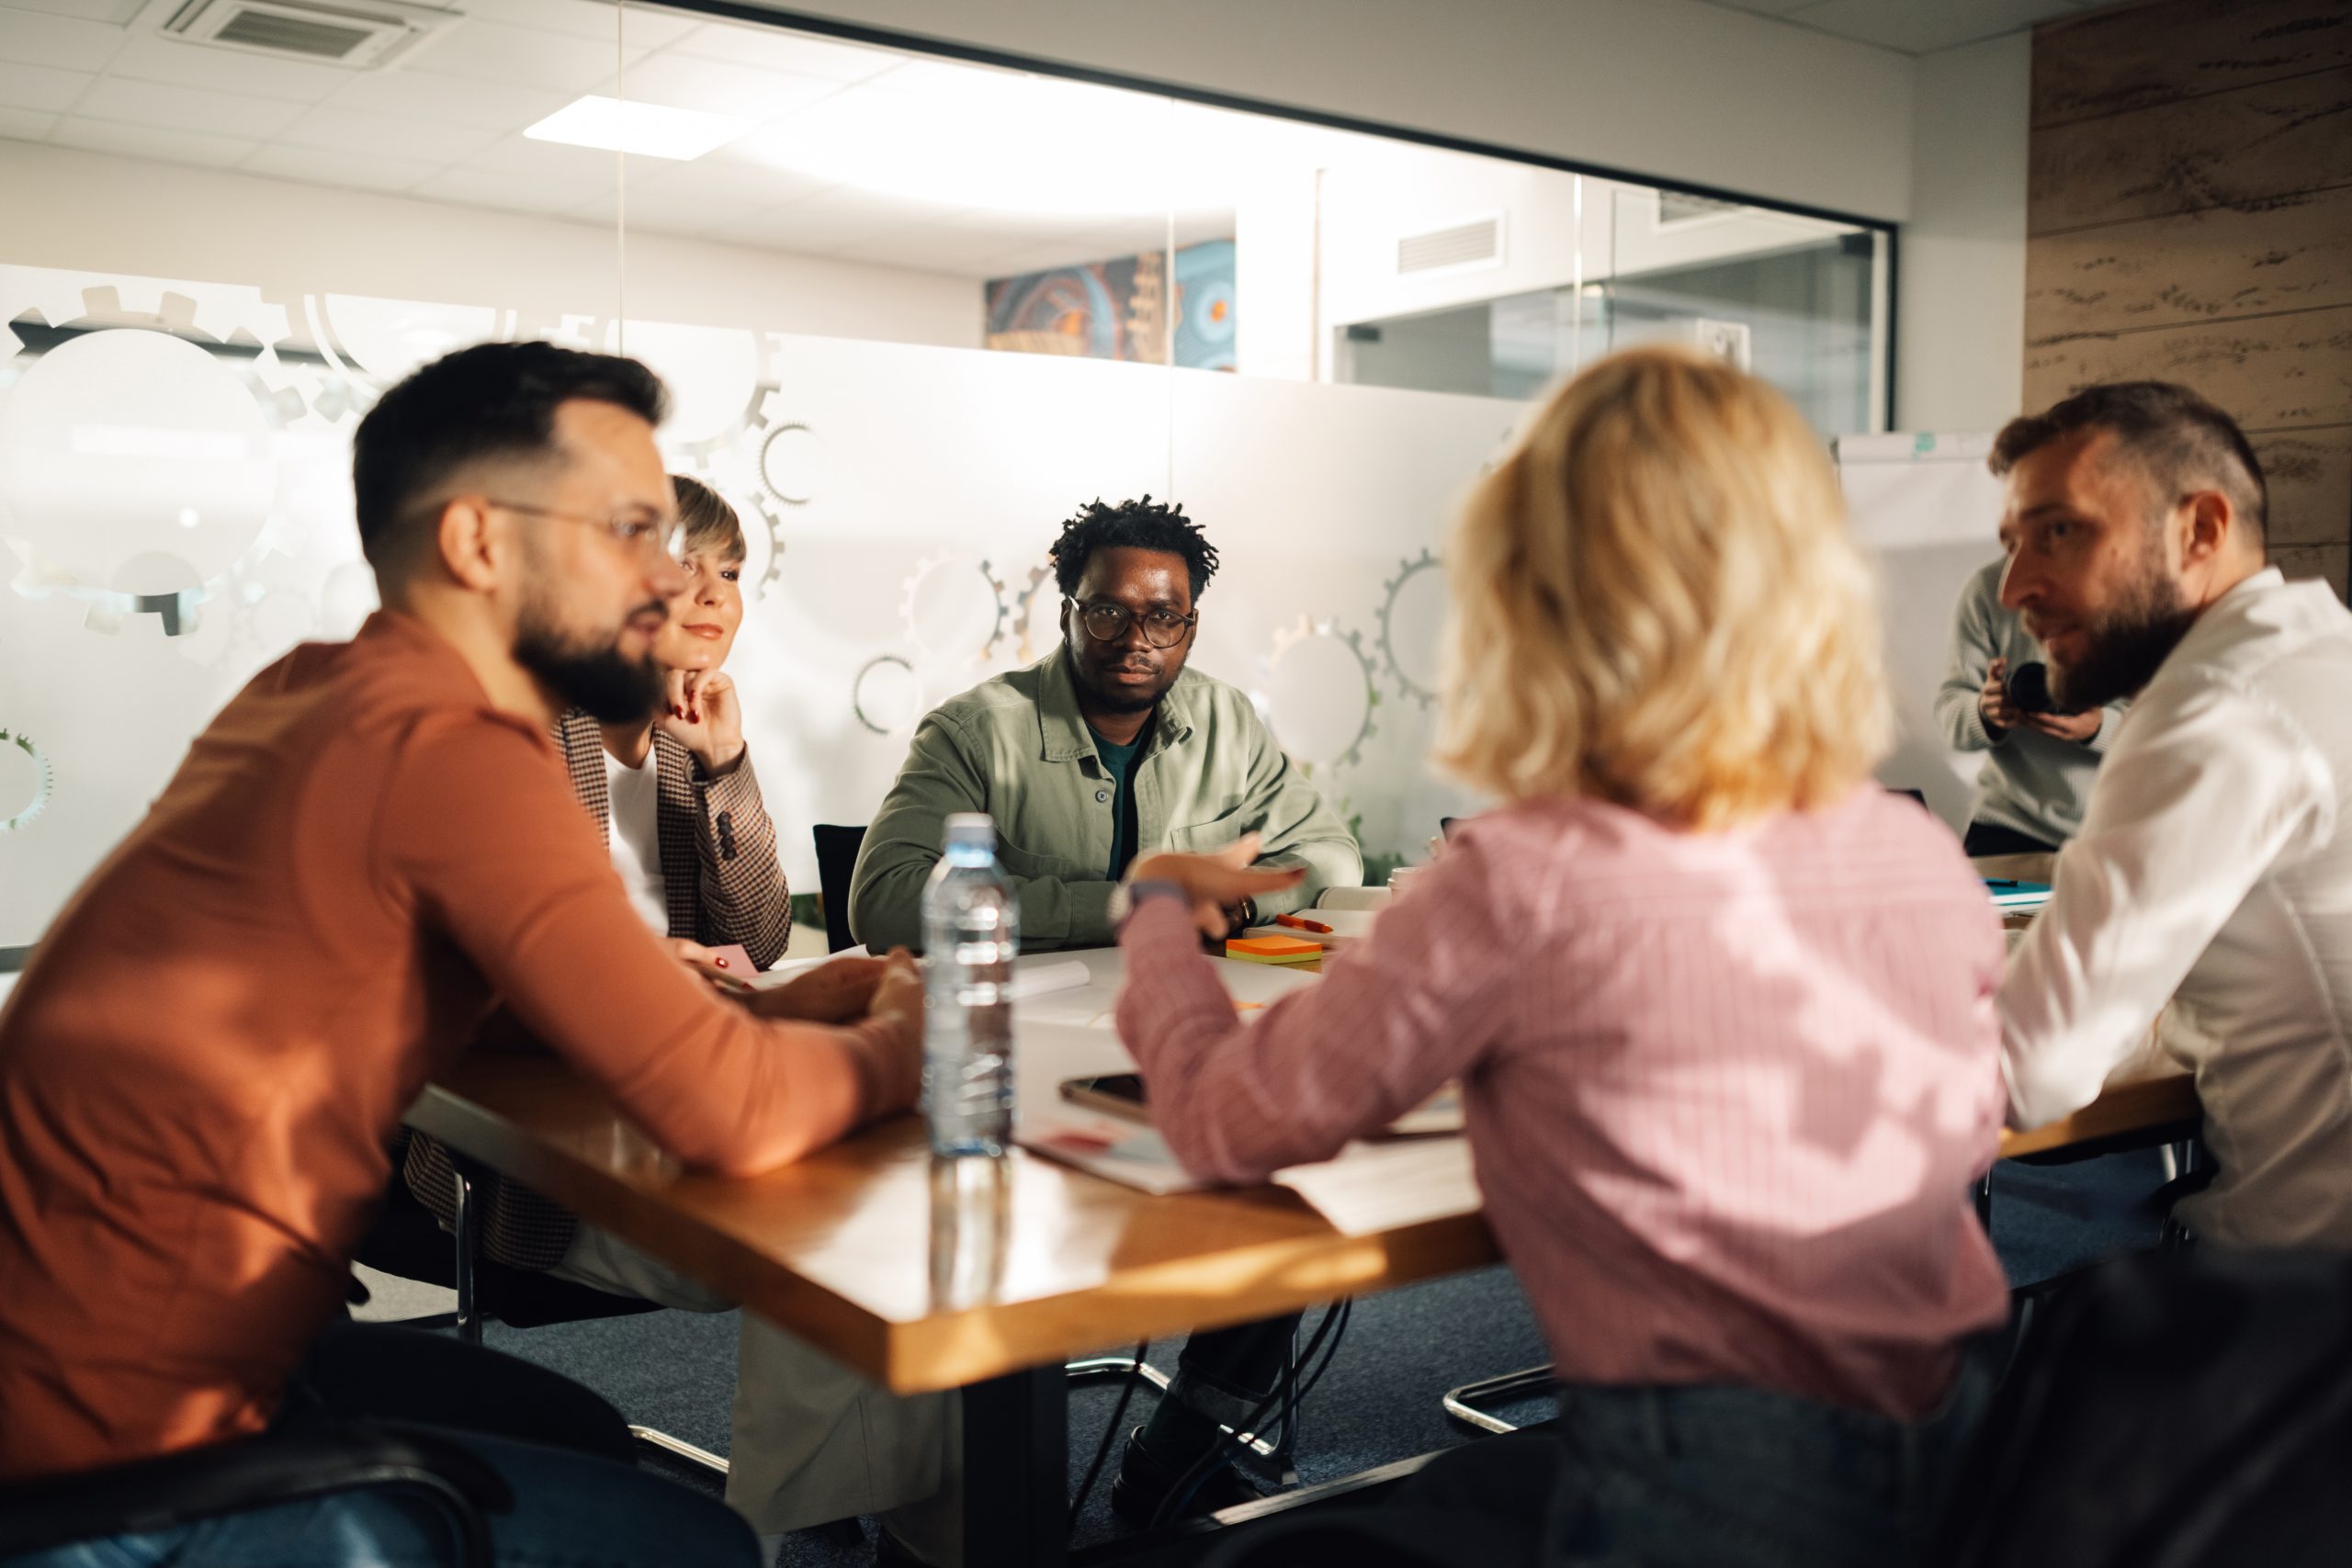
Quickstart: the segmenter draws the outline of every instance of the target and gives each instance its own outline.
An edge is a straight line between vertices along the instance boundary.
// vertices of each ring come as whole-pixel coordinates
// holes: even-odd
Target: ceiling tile
[[[254,152],[260,143],[254,140],[186,129],[169,129],[103,120],[70,118],[61,120],[50,135],[53,142],[85,150],[168,162],[219,166],[231,166]]]
[[[246,172],[317,185],[389,191],[405,191],[439,171],[431,164],[375,154],[272,144],[258,149],[240,166]]]
[[[641,49],[660,48],[699,29],[701,19],[633,6],[625,9],[594,0],[464,0],[456,7],[465,14],[498,23],[602,41],[609,48],[617,37],[626,44]]]
[[[0,136],[15,140],[36,141],[46,140],[52,128],[57,124],[59,117],[51,114],[8,108],[0,108]]]
[[[109,66],[114,75],[258,97],[304,103],[321,102],[349,81],[350,73],[343,68],[276,59],[238,51],[133,32]]]
[[[716,22],[703,26],[671,46],[669,52],[846,82],[862,81],[903,62],[908,57],[899,52],[839,42],[768,27]]]
[[[149,0],[5,0],[9,9],[74,17],[119,25],[130,21],[146,7]]]
[[[610,188],[617,177],[618,155],[607,151],[532,140],[519,135],[507,135],[465,161],[464,166],[493,173],[545,179],[551,183],[570,185],[575,200],[582,199],[601,187]]]
[[[408,192],[413,196],[535,215],[559,216],[583,198],[583,193],[571,186],[526,175],[501,173],[468,167],[446,171],[427,177]]]
[[[429,119],[494,131],[515,131],[541,120],[571,102],[576,95],[507,85],[493,86],[455,76],[424,74],[396,69],[358,74],[327,101],[334,107],[414,119]]]
[[[418,73],[453,76],[497,84],[513,83],[566,94],[610,93],[617,60],[613,43],[468,18],[455,25],[409,68]],[[644,56],[644,50],[633,46],[618,52],[627,62]]]
[[[105,69],[128,36],[122,28],[77,17],[0,11],[0,60],[94,73]]]
[[[2053,17],[2075,14],[2075,0],[1945,0],[1934,5],[1917,4],[1912,0],[1817,0],[1787,14],[1787,20],[1859,41],[1917,55],[2006,34]]]
[[[310,110],[277,137],[280,143],[317,149],[371,153],[391,151],[404,158],[437,166],[463,162],[495,141],[495,132],[426,120],[358,113],[334,107]]]
[[[770,120],[843,90],[839,81],[718,62],[678,54],[662,54],[629,67],[622,75],[622,96],[633,99],[759,121]]]
[[[188,87],[107,77],[89,90],[76,108],[84,117],[200,131],[211,134],[263,139],[277,135],[303,112],[300,105]]]
[[[96,80],[91,73],[64,71],[44,66],[0,62],[0,107],[32,112],[59,112],[71,108]]]

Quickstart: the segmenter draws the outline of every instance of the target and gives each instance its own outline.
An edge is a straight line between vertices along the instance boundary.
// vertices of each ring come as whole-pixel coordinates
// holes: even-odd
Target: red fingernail
[[[723,957],[717,958],[715,962],[718,967],[723,969],[729,967],[729,961]]]

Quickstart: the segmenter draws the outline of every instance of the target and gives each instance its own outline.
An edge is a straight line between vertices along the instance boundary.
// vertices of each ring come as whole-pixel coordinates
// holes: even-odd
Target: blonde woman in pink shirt
[[[2006,1320],[2006,1281],[1968,1193],[1995,1156],[2003,1104],[1994,1003],[2003,949],[1995,912],[1950,833],[1870,777],[1890,733],[1874,594],[1818,440],[1763,382],[1689,352],[1648,347],[1604,359],[1565,386],[1468,504],[1447,555],[1453,604],[1440,761],[1501,805],[1466,826],[1360,945],[1334,956],[1319,983],[1238,1020],[1197,942],[1239,897],[1282,886],[1285,874],[1244,870],[1252,851],[1145,857],[1130,870],[1119,1029],[1148,1079],[1158,1124],[1187,1168],[1234,1184],[1324,1157],[1458,1080],[1487,1213],[1551,1347],[1561,1388],[1557,1431],[1476,1443],[1430,1468],[1367,1540],[1396,1545],[1425,1530],[1439,1560],[1836,1566],[1905,1561],[1917,1551],[1986,1390],[1966,1342]]]

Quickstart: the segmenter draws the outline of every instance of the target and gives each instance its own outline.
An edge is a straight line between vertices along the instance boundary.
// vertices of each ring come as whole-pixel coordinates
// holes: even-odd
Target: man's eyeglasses
[[[489,505],[522,514],[577,523],[601,528],[622,547],[641,552],[651,550],[676,559],[684,542],[684,523],[676,517],[643,514],[615,516],[599,516],[486,497]]]
[[[1107,603],[1076,607],[1078,619],[1089,637],[1100,643],[1110,644],[1121,641],[1136,617],[1125,607]],[[1197,614],[1181,616],[1161,608],[1147,612],[1140,619],[1145,638],[1150,646],[1165,649],[1179,645],[1197,623]]]

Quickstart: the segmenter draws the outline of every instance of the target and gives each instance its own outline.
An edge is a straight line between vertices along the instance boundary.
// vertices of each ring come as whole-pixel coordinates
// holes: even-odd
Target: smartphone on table
[[[1142,1075],[1131,1072],[1069,1078],[1062,1081],[1058,1089],[1064,1100],[1092,1110],[1147,1123],[1152,1120]]]

